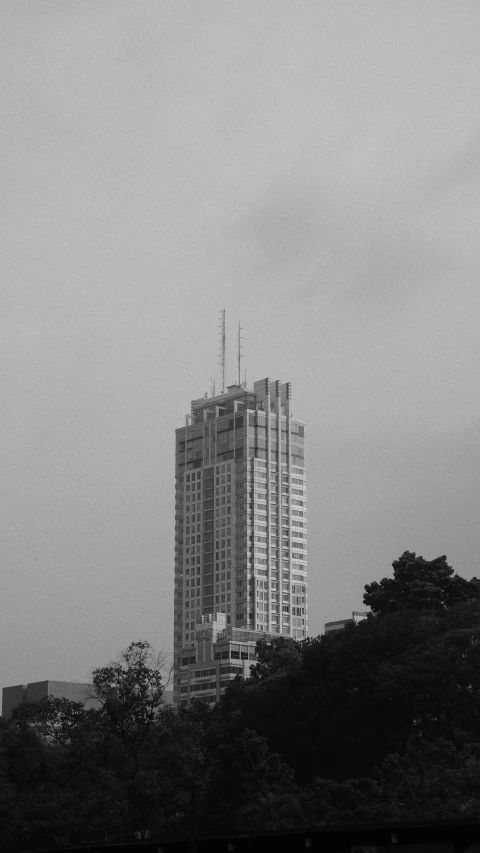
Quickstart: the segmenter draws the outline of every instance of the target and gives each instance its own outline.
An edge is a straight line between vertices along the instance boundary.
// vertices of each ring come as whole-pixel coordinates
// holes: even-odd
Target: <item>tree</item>
[[[95,693],[112,723],[123,734],[133,735],[134,741],[143,738],[158,716],[159,710],[164,703],[163,694],[165,687],[163,683],[166,659],[160,655],[156,656],[148,641],[133,642],[120,654],[119,658],[108,665],[93,671],[93,683]]]
[[[136,830],[149,829],[158,820],[159,812],[166,809],[174,787],[169,768],[178,766],[174,759],[176,740],[165,733],[172,728],[172,711],[163,703],[163,659],[155,655],[147,642],[132,643],[111,665],[95,670],[93,675],[94,689],[100,703],[99,709],[85,709],[81,703],[49,697],[38,702],[21,705],[15,709],[2,741],[8,764],[7,779],[12,779],[21,814],[20,824],[24,842],[37,836],[44,844],[53,843],[54,837],[75,840],[126,838]]]
[[[474,577],[469,581],[454,573],[452,568],[448,565],[446,556],[441,556],[431,561],[427,561],[421,556],[417,557],[415,553],[406,551],[399,559],[393,562],[394,578],[383,578],[379,583],[375,581],[365,586],[364,603],[375,613],[391,613],[405,609],[442,611],[462,601],[480,598],[480,580]]]
[[[96,669],[93,673],[93,683],[95,694],[100,701],[103,715],[107,722],[110,736],[105,740],[104,749],[117,780],[121,780],[127,805],[126,812],[131,831],[144,831],[151,828],[160,806],[161,795],[165,787],[157,771],[165,743],[159,735],[169,715],[164,700],[166,658],[155,654],[148,641],[132,642],[118,657],[107,666]]]
[[[380,682],[387,691],[392,690],[410,700],[412,710],[411,735],[423,738],[425,742],[443,738],[459,747],[463,744],[480,741],[480,600],[472,599],[447,608],[439,619],[436,611],[424,611],[417,614],[417,621],[412,623],[410,644],[394,656],[383,660],[379,669]],[[376,625],[414,616],[416,611],[400,611],[396,614],[377,617],[371,621]]]
[[[117,767],[123,766],[125,775],[133,781],[142,759],[142,751],[146,747],[164,706],[164,675],[166,664],[166,658],[155,654],[148,641],[132,642],[118,657],[107,666],[93,670],[93,686],[95,694],[101,703],[102,713],[108,721],[111,737],[111,748],[117,756]]]
[[[247,729],[226,742],[218,743],[210,753],[204,783],[203,811],[207,816],[210,831],[221,832],[241,831],[270,823],[280,822],[286,815],[286,800],[294,796],[293,773],[277,754],[271,752],[265,738],[259,736],[256,732]]]
[[[381,820],[381,814],[378,806],[382,797],[382,788],[377,780],[369,777],[354,778],[339,782],[328,778],[318,777],[302,790],[300,797],[300,804],[306,825],[311,826],[341,825],[356,824]]]
[[[219,707],[236,735],[245,726],[267,739],[268,745],[295,771],[297,782],[306,784],[319,775],[339,782],[370,775],[389,753],[403,755],[412,736],[421,737],[427,742],[440,738],[448,740],[457,747],[480,740],[480,599],[460,601],[444,610],[440,619],[436,610],[407,609],[371,617],[340,632],[299,643],[288,662],[276,647],[263,649],[261,665],[254,678],[232,683]]]
[[[54,837],[69,839],[106,838],[122,831],[126,813],[124,784],[112,761],[111,733],[104,714],[98,709],[85,709],[82,704],[62,698],[47,697],[42,700],[21,705],[14,709],[9,725],[9,737],[13,745],[10,760],[10,775],[16,782],[17,797],[22,803],[22,821],[24,837],[50,844]],[[22,779],[27,775],[36,783],[29,783],[27,797]],[[33,776],[36,767],[37,780]]]
[[[462,819],[478,820],[480,816],[480,752],[478,744],[466,746],[458,750],[450,742],[440,739],[428,743],[414,738],[409,744],[405,755],[391,754],[374,770],[371,777],[354,778],[339,782],[329,779],[317,778],[301,792],[300,803],[307,825],[341,825],[384,822],[395,823],[435,820]]]
[[[256,645],[257,663],[251,667],[251,678],[256,681],[260,681],[273,676],[273,677],[281,675],[287,672],[291,672],[296,666],[301,664],[302,656],[302,644],[294,639],[285,637],[275,637],[269,642],[263,639],[259,640]]]
[[[395,821],[415,821],[455,819],[479,820],[480,816],[480,749],[478,744],[467,745],[458,750],[451,742],[442,739],[426,742],[413,738],[404,756],[389,755],[376,770],[374,775],[380,794],[374,804],[375,819]]]
[[[192,826],[192,802],[198,798],[197,824],[200,831],[211,834],[329,824],[480,816],[480,602],[474,581],[456,584],[449,566],[439,557],[436,585],[444,590],[443,598],[432,595],[433,607],[386,607],[357,625],[348,625],[343,631],[299,642],[284,637],[258,646],[258,661],[249,679],[236,678],[213,709],[200,701],[175,711],[163,701],[162,661],[145,642],[133,643],[112,664],[94,671],[94,685],[101,707],[87,711],[82,704],[51,698],[17,707],[10,720],[0,723],[0,842],[25,849],[35,841],[48,845],[89,840],[124,840],[139,832],[145,837],[185,836]]]
[[[383,689],[379,667],[382,661],[404,649],[411,641],[411,628],[418,615],[414,614],[395,620],[400,623],[388,625],[371,620],[349,626],[337,635],[327,635],[296,644],[295,654],[290,648],[289,663],[274,645],[269,660],[267,648],[255,677],[229,686],[221,706],[226,716],[237,723],[237,732],[242,725],[265,737],[271,750],[279,754],[294,771],[298,782],[303,785],[320,774],[340,780],[368,772],[391,751],[402,751],[408,738],[412,721],[412,702],[394,685],[389,689]]]

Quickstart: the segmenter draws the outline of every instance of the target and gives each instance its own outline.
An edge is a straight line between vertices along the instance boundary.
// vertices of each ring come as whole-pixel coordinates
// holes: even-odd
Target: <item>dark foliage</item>
[[[174,711],[163,702],[163,665],[146,642],[133,643],[115,662],[94,672],[94,687],[101,706],[88,711],[80,704],[54,698],[18,707],[9,721],[0,724],[0,847],[6,851],[71,842],[128,839],[136,833],[153,837],[187,836],[191,831],[212,834],[367,821],[403,821],[465,817],[480,819],[480,601],[478,580],[466,581],[453,574],[444,557],[428,562],[407,552],[394,564],[395,578],[365,587],[373,612],[366,620],[336,633],[299,642],[281,637],[258,644],[258,659],[247,681],[236,678],[217,707],[194,702],[191,708]]]
[[[375,613],[390,613],[405,609],[418,610],[443,610],[462,601],[480,598],[480,581],[475,576],[469,581],[454,573],[452,568],[448,565],[446,556],[441,556],[431,561],[427,561],[421,556],[417,557],[415,553],[406,551],[399,559],[393,562],[394,578],[384,578],[379,582],[374,582],[365,586],[364,602]]]

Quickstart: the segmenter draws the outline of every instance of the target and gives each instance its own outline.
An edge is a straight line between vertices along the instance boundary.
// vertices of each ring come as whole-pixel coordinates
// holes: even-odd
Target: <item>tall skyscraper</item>
[[[185,426],[176,430],[175,597],[174,608],[174,702],[187,705],[194,696],[210,703],[217,700],[227,684],[238,672],[248,676],[258,638],[281,635],[303,640],[307,630],[306,498],[304,424],[291,414],[291,385],[265,379],[254,383],[253,391],[239,385],[230,385],[224,394],[194,400]]]

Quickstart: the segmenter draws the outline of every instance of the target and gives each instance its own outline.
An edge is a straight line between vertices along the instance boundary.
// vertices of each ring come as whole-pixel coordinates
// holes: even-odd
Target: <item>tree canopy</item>
[[[164,662],[145,641],[134,642],[111,663],[94,671],[93,686],[100,705],[92,710],[65,699],[50,698],[16,708],[10,720],[0,722],[0,844],[5,851],[95,840],[125,840],[140,835],[158,838],[187,836],[192,826],[192,803],[196,802],[198,832],[213,834],[367,821],[401,821],[480,816],[480,582],[458,578],[443,557],[428,562],[407,551],[394,565],[394,578],[365,587],[373,613],[368,618],[341,631],[299,642],[283,637],[259,644],[250,679],[235,678],[218,704],[212,707],[194,701],[191,707],[174,710],[163,701]]]
[[[442,610],[460,602],[480,597],[480,581],[475,576],[469,581],[454,573],[453,569],[448,565],[446,555],[428,561],[412,552],[405,551],[400,558],[392,563],[394,571],[393,578],[383,578],[379,583],[375,581],[365,586],[364,603],[375,613],[392,613],[404,609],[423,610]]]
[[[145,737],[159,715],[164,702],[163,694],[165,687],[164,678],[166,659],[160,655],[155,655],[148,641],[132,642],[110,665],[93,670],[93,685],[94,691],[111,723],[121,733],[124,740],[128,739],[133,744],[137,744]]]

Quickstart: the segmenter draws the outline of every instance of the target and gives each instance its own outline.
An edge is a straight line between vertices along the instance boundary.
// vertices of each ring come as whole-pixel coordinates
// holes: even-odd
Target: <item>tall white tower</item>
[[[291,385],[265,379],[255,383],[252,390],[233,384],[223,394],[193,401],[185,426],[176,430],[176,513],[174,634],[174,702],[188,705],[194,696],[206,702],[217,701],[227,682],[240,672],[247,676],[258,638],[281,635],[303,640],[307,631],[307,540],[304,424],[291,414]]]

